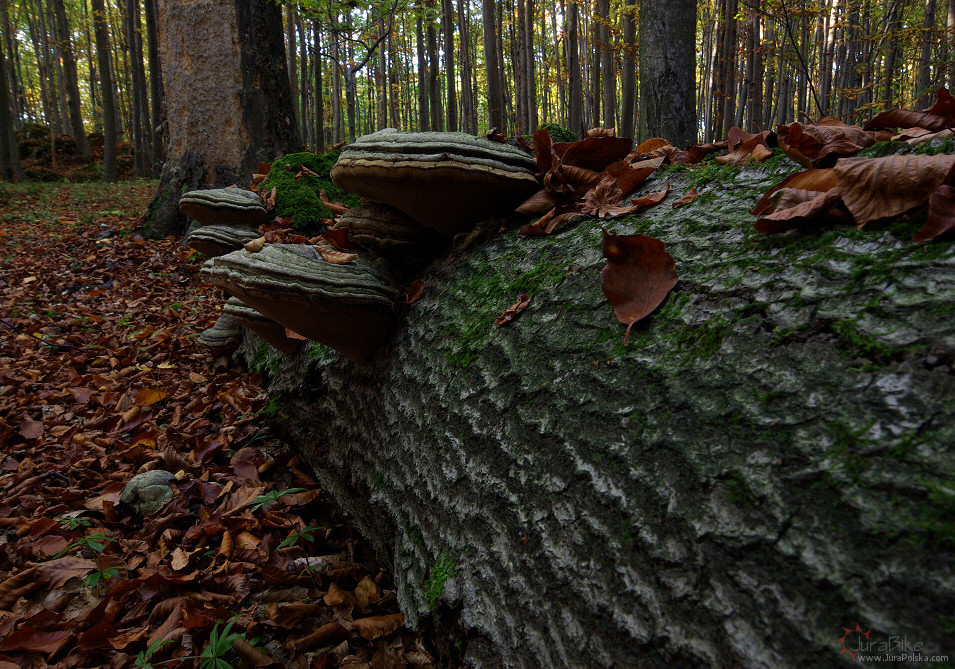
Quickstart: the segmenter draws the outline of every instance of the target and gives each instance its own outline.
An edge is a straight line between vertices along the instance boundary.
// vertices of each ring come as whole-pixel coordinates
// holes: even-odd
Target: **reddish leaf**
[[[556,205],[558,201],[556,197],[546,189],[542,189],[530,197],[514,210],[520,213],[532,215],[544,213]]]
[[[683,197],[672,205],[673,209],[681,207],[689,204],[695,200],[699,195],[695,188],[691,188]]]
[[[530,300],[530,296],[524,293],[517,302],[506,309],[495,321],[496,326],[501,326],[514,320],[520,312],[524,310],[528,305]]]
[[[640,207],[647,207],[655,205],[661,202],[669,192],[670,186],[668,182],[663,190],[649,193],[639,198],[632,199],[632,203]]]
[[[623,159],[629,154],[632,143],[629,138],[605,137],[589,137],[581,141],[570,143],[559,143],[554,145],[555,149],[562,158],[562,165],[575,166],[599,172],[609,165]]]
[[[42,422],[26,419],[21,422],[19,429],[19,433],[24,439],[31,440],[39,438],[44,434],[44,426]]]
[[[403,301],[406,304],[411,304],[417,301],[420,297],[425,287],[424,282],[419,279],[413,282],[405,294]]]
[[[543,128],[538,128],[533,137],[533,142],[538,168],[541,173],[545,173],[549,171],[553,165],[552,142],[549,133]]]
[[[946,88],[940,88],[936,93],[936,102],[924,112],[946,118],[955,124],[955,99]]]
[[[351,621],[355,628],[363,638],[371,640],[390,634],[399,628],[404,625],[404,615],[399,613],[372,617]]]
[[[782,188],[789,188],[821,191],[828,191],[838,183],[838,177],[832,168],[826,169],[812,169],[791,175],[768,190],[750,212],[754,215],[760,215],[768,210],[773,193]]]
[[[781,208],[768,215],[762,217],[755,223],[755,229],[762,234],[773,234],[792,229],[801,229],[829,224],[851,222],[851,218],[844,208],[838,187],[826,192],[804,191],[815,196],[811,199],[787,208]]]
[[[603,255],[608,261],[602,271],[601,284],[604,293],[613,307],[617,320],[627,326],[624,341],[626,346],[632,325],[645,317],[660,305],[678,281],[674,260],[667,251],[664,242],[644,235],[613,235],[603,231]]]
[[[67,630],[41,631],[30,625],[23,625],[18,629],[5,637],[0,644],[0,651],[8,652],[15,651],[23,651],[43,653],[49,653],[56,650],[71,636],[71,632]]]
[[[899,128],[922,128],[933,131],[938,131],[950,127],[955,127],[955,121],[932,113],[904,110],[891,110],[879,114],[864,126],[863,130],[873,130]]]
[[[706,156],[710,154],[727,148],[728,142],[726,139],[719,142],[690,146],[685,157],[679,161],[682,164],[696,164],[703,161]]]
[[[137,406],[149,406],[162,400],[169,396],[168,392],[153,388],[140,390],[134,397],[134,401]]]
[[[815,167],[826,162],[832,164],[837,157],[854,155],[863,148],[872,145],[875,141],[869,133],[856,126],[846,126],[802,125],[796,122],[788,125],[779,125],[778,140],[779,146],[790,158],[806,167]]]
[[[933,240],[940,236],[951,232],[955,227],[955,188],[946,184],[941,184],[932,194],[929,199],[929,217],[923,228],[914,235],[913,240],[917,242],[924,242]]]

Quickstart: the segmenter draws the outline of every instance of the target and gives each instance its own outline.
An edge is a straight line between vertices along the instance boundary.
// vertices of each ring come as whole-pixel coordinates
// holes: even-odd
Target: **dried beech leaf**
[[[514,320],[520,312],[524,310],[528,305],[530,300],[530,295],[524,294],[520,296],[518,301],[506,309],[495,321],[496,326],[501,326]]]
[[[403,302],[406,304],[412,304],[418,300],[423,292],[425,285],[423,281],[419,279],[413,282],[404,295]]]
[[[955,99],[946,88],[940,88],[936,93],[936,101],[932,106],[925,110],[926,113],[944,117],[955,124]]]
[[[703,161],[706,156],[710,154],[727,148],[728,144],[728,140],[722,140],[722,141],[700,145],[696,145],[689,147],[686,154],[680,162],[682,164],[696,164]]]
[[[329,211],[334,214],[341,214],[347,212],[349,208],[345,205],[339,202],[330,201],[325,189],[320,189],[319,195],[322,202]],[[313,172],[312,172],[312,176],[319,176]]]
[[[850,222],[851,218],[845,210],[840,195],[839,187],[826,192],[802,191],[815,195],[812,199],[784,209],[778,209],[772,213],[762,217],[755,223],[755,229],[762,234],[772,234],[794,229],[814,228],[827,224]]]
[[[538,128],[533,135],[533,146],[539,171],[544,174],[549,171],[553,164],[552,142],[549,133],[543,128]]]
[[[830,164],[838,157],[854,155],[863,148],[872,145],[875,141],[869,133],[856,126],[838,126],[810,125],[804,126],[799,123],[779,126],[778,135],[779,146],[790,158],[806,167],[817,167],[826,162]]]
[[[316,246],[316,248],[324,260],[332,264],[340,265],[347,264],[354,261],[358,258],[357,254],[340,251],[327,246]]]
[[[617,320],[627,326],[623,343],[627,344],[630,330],[635,323],[648,315],[661,304],[678,281],[674,260],[666,250],[665,244],[659,240],[643,235],[613,235],[603,231],[603,254],[607,261],[601,276],[601,285],[604,293],[613,307]]]
[[[25,419],[21,422],[18,432],[24,439],[31,440],[41,437],[44,433],[44,426],[42,422]]]
[[[137,393],[134,397],[135,404],[138,406],[149,406],[162,400],[169,396],[169,393],[158,389],[143,389]]]
[[[863,130],[874,130],[898,128],[922,128],[933,131],[938,131],[950,127],[955,127],[955,122],[945,117],[933,113],[905,110],[891,110],[879,114],[864,126]]]
[[[834,168],[845,205],[855,219],[860,228],[874,220],[898,215],[927,202],[931,194],[945,180],[955,163],[955,154],[932,155],[895,155],[882,158],[848,158],[840,160]]]
[[[672,208],[675,209],[689,204],[695,200],[699,195],[695,188],[691,188],[683,197],[672,205]]]
[[[630,152],[632,142],[629,138],[607,137],[589,137],[585,139],[571,143],[558,143],[553,146],[561,156],[561,166],[575,166],[599,172],[609,165],[625,158]]]
[[[615,137],[615,128],[610,128],[597,127],[589,129],[585,133],[585,137]]]
[[[370,576],[365,576],[358,584],[353,593],[360,608],[365,609],[377,602],[381,599],[382,593],[380,588]]]
[[[352,624],[362,637],[369,640],[373,640],[390,634],[404,625],[404,615],[400,613],[393,614],[369,617],[352,621]]]
[[[789,188],[821,191],[827,191],[836,186],[838,179],[835,171],[831,168],[824,169],[811,169],[791,175],[769,189],[751,211],[751,214],[759,216],[770,209],[770,203],[774,193],[783,188]]]
[[[940,236],[951,232],[955,227],[955,188],[946,184],[941,184],[932,194],[929,199],[929,214],[928,219],[923,228],[914,235],[913,240],[917,242],[924,242],[933,240]]]
[[[670,189],[670,185],[668,182],[662,191],[653,192],[632,200],[632,204],[638,207],[649,207],[658,204],[664,200]]]
[[[532,215],[541,214],[547,211],[556,205],[558,201],[555,196],[545,189],[542,189],[530,197],[517,207],[516,211],[520,213]]]
[[[670,142],[662,138],[657,137],[649,139],[641,143],[633,152],[633,153],[638,155],[651,153],[660,149],[666,146],[673,146]]]

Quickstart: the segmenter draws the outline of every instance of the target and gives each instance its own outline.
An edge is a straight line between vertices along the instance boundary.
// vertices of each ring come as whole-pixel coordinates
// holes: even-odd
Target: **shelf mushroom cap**
[[[507,214],[539,188],[536,161],[519,148],[462,133],[402,133],[390,128],[360,138],[344,148],[330,175],[334,183],[343,189],[399,209],[423,225],[448,236],[471,230],[478,221],[492,216]]]
[[[249,329],[278,350],[289,355],[295,354],[300,346],[300,341],[289,338],[286,334],[285,327],[245,304],[235,297],[229,297],[223,309],[223,313],[232,317],[241,325]]]
[[[255,231],[247,227],[234,227],[222,225],[208,225],[197,228],[191,232],[186,240],[186,245],[201,252],[208,257],[215,257],[241,249],[248,242],[261,236]]]
[[[347,230],[349,242],[359,249],[390,262],[395,270],[411,272],[421,268],[431,260],[435,252],[444,242],[443,238],[432,230],[426,228],[402,212],[388,205],[375,202],[369,202],[364,205],[351,208],[340,216],[332,230]]]
[[[200,333],[196,340],[199,345],[217,352],[227,353],[236,349],[241,342],[242,332],[240,325],[235,319],[228,315],[223,313],[213,325]]]
[[[244,303],[286,328],[335,349],[353,361],[364,362],[391,334],[397,321],[396,304],[397,291],[391,279],[378,268],[360,260],[341,265],[326,262],[314,247],[303,245],[268,244],[258,254],[242,250],[208,260],[201,271],[207,279]]]
[[[247,226],[254,228],[267,222],[267,212],[262,199],[254,192],[237,188],[224,188],[191,191],[181,196],[179,206],[181,212],[203,225],[216,225]]]

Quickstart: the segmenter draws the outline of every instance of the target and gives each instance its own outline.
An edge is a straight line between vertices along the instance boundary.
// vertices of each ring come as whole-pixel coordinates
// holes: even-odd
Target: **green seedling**
[[[160,639],[152,643],[145,651],[141,651],[137,656],[134,663],[134,667],[141,669],[153,669],[151,662],[151,657],[160,647],[169,642],[167,639]]]
[[[324,527],[314,526],[307,526],[301,530],[297,530],[293,531],[279,544],[278,548],[289,547],[295,546],[301,538],[309,542],[314,542],[315,539],[313,535],[314,532],[324,529]]]
[[[276,502],[282,497],[296,493],[305,491],[305,488],[287,488],[279,491],[274,490],[257,497],[245,505],[251,507],[251,511],[254,512],[261,508],[266,507]]]
[[[214,627],[210,635],[209,641],[199,656],[200,661],[200,669],[233,669],[232,665],[222,658],[233,649],[234,643],[237,638],[245,638],[244,633],[229,633],[238,617],[236,616],[227,622],[220,634],[218,621]]]
[[[90,527],[92,523],[91,519],[76,517],[62,516],[54,519],[54,520],[72,531],[82,527]]]
[[[83,585],[92,588],[96,587],[101,581],[104,582],[118,577],[120,573],[118,568],[114,567],[108,567],[104,569],[99,569],[92,572],[84,578]]]
[[[109,536],[102,532],[96,532],[69,544],[66,548],[55,555],[54,559],[61,557],[78,547],[83,547],[88,548],[98,553],[103,552],[105,542],[115,542],[118,540]]]

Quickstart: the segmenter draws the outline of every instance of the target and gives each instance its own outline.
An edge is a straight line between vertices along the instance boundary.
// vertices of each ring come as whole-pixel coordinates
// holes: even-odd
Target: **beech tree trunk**
[[[111,72],[109,35],[103,0],[91,0],[91,6],[93,17],[97,59],[99,73],[102,108],[104,142],[103,181],[110,182],[117,180],[116,152],[117,134],[117,117],[115,91]]]
[[[485,68],[487,80],[488,114],[489,130],[496,128],[498,132],[506,132],[504,110],[504,101],[501,77],[502,69],[499,64],[501,59],[499,51],[499,41],[496,33],[497,21],[494,0],[482,0],[483,34],[484,40]]]
[[[662,137],[681,147],[697,141],[695,93],[695,48],[696,0],[643,0],[640,11],[641,111],[642,137]]]
[[[567,20],[568,25],[566,42],[568,82],[568,128],[581,137],[585,129],[584,124],[584,118],[581,64],[579,55],[578,18],[578,4],[571,0],[568,5]]]
[[[82,117],[76,62],[70,28],[64,7],[63,0],[51,0],[56,22],[58,36],[59,48],[63,62],[63,71],[68,102],[71,134],[76,142],[77,152],[85,158],[89,158],[89,148]]]
[[[633,138],[635,127],[635,105],[637,96],[636,83],[636,23],[635,12],[637,8],[637,0],[626,0],[623,9],[623,27],[624,47],[623,69],[621,79],[621,104],[620,129],[619,136]]]
[[[162,68],[159,55],[159,45],[156,0],[143,0],[144,6],[148,50],[150,69],[150,126],[148,135],[151,137],[152,153],[151,169],[153,178],[159,178],[165,153],[164,111],[165,107],[162,82]]]
[[[415,23],[416,50],[418,70],[417,75],[418,123],[418,127],[421,132],[431,131],[431,120],[428,89],[428,83],[426,55],[425,49],[423,19],[419,14]],[[423,7],[419,7],[419,11],[424,11]]]
[[[455,22],[453,0],[442,0],[442,8],[444,43],[444,56],[447,97],[446,103],[447,131],[455,131],[459,130],[458,113],[458,105],[456,87],[455,60],[458,56],[454,44]]]
[[[11,108],[11,99],[8,88],[6,59],[2,48],[0,48],[0,179],[11,181],[19,181],[23,176],[23,171],[20,162],[16,143],[14,135]],[[1,12],[0,18],[5,18],[5,7],[0,7]]]
[[[178,64],[163,71],[169,130],[168,158],[162,173],[159,190],[150,207],[146,225],[148,236],[183,234],[187,220],[178,210],[178,200],[183,190],[248,184],[260,161],[270,162],[281,155],[301,149],[288,78],[280,8],[269,0],[207,0],[191,3],[159,0],[160,55],[163,62]]]

